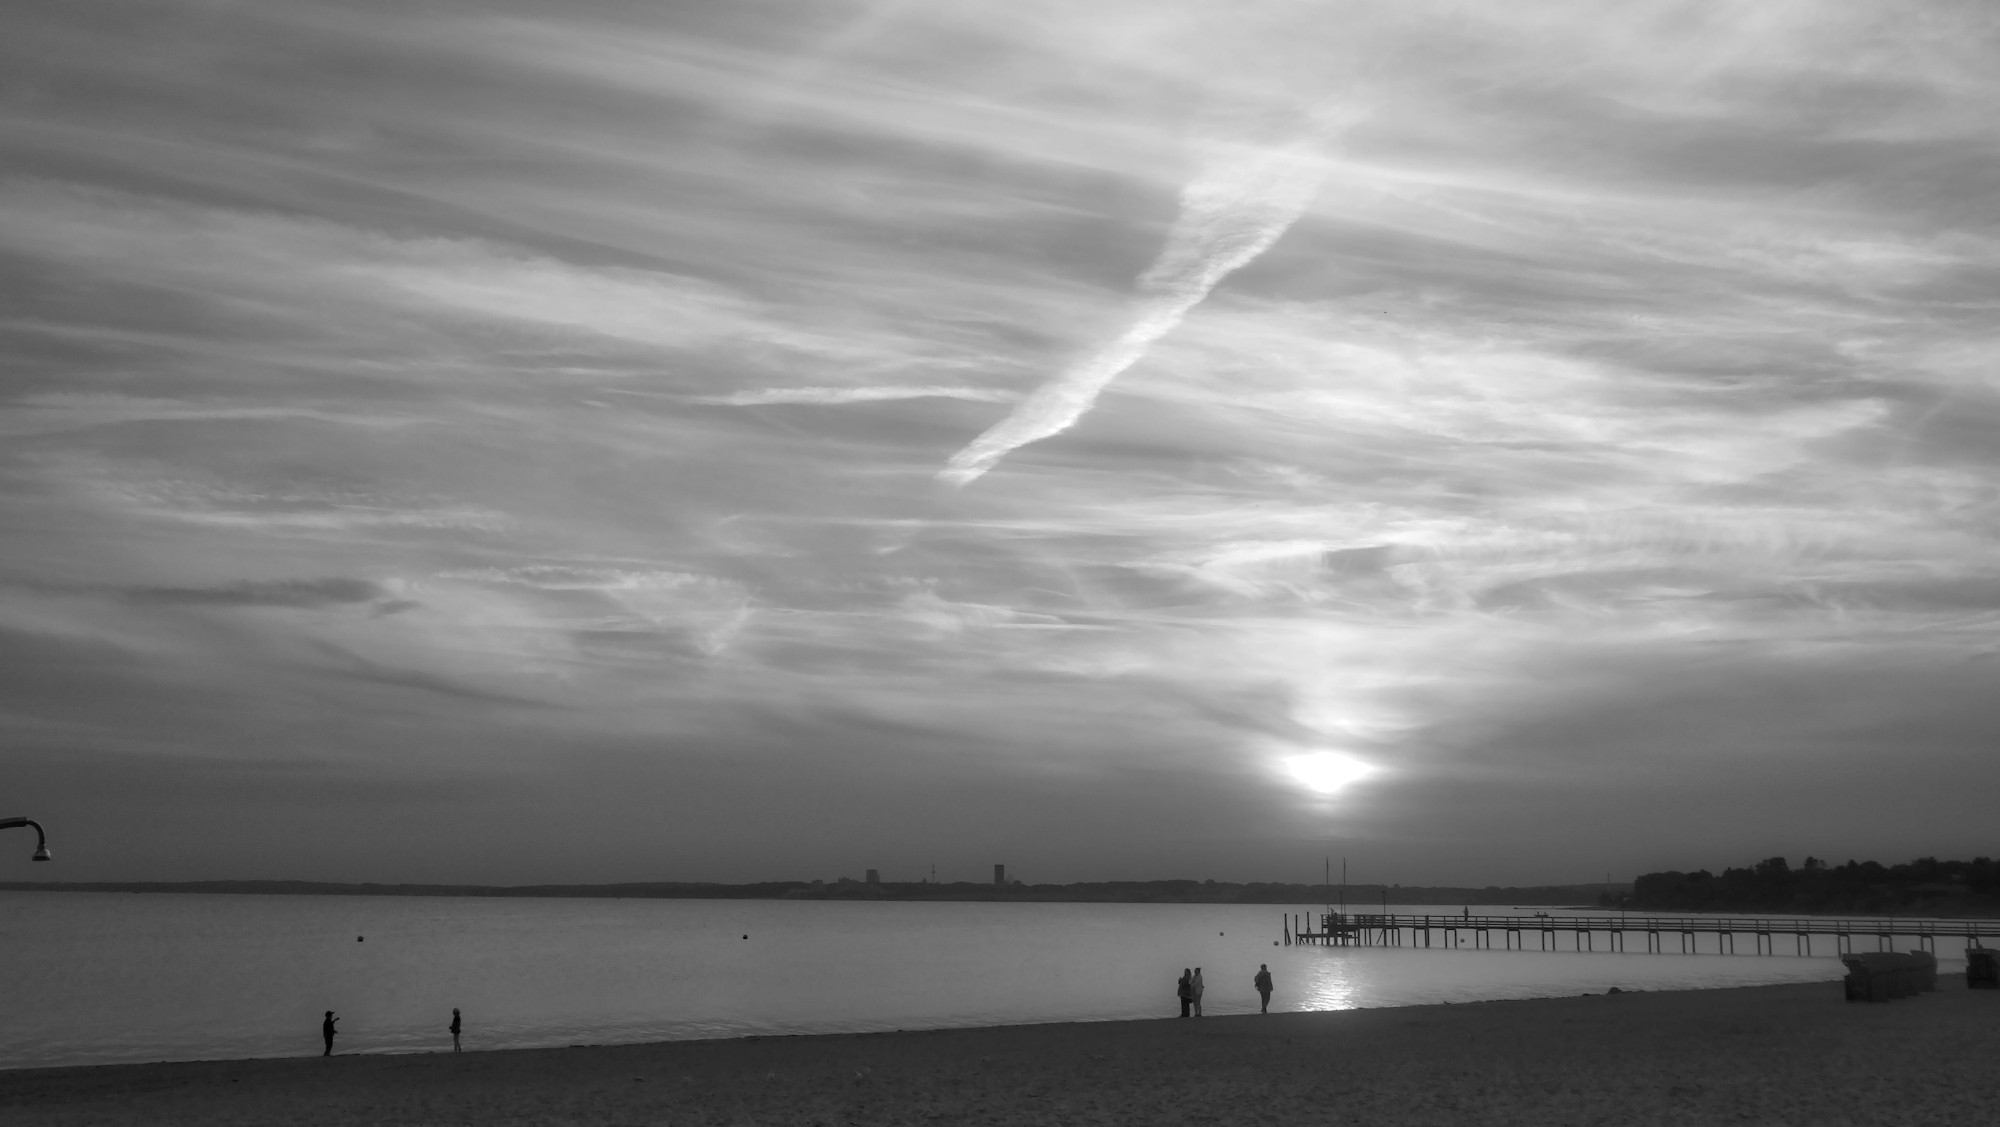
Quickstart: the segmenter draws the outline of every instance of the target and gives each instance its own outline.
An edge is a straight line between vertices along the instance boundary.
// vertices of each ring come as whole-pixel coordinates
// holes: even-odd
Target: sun
[[[1333,752],[1320,752],[1289,757],[1283,761],[1285,768],[1300,783],[1316,793],[1327,796],[1338,794],[1352,784],[1375,773],[1375,767],[1349,756]]]

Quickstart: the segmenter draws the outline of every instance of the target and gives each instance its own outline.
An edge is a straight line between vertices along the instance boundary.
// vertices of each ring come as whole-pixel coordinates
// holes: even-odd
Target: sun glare
[[[1284,761],[1285,767],[1297,781],[1316,793],[1329,796],[1337,794],[1355,782],[1374,773],[1376,768],[1346,755],[1330,752],[1323,752],[1289,757]]]

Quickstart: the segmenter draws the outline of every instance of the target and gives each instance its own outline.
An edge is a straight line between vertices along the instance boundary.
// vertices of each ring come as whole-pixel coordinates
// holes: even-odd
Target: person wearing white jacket
[[[1204,987],[1201,968],[1197,967],[1194,970],[1191,982],[1192,1006],[1195,1017],[1202,1016],[1202,998]]]

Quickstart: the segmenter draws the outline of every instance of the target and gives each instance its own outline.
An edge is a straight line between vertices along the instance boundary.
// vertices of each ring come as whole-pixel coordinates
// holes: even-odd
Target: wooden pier
[[[1285,916],[1285,942],[1328,946],[1492,948],[1497,935],[1503,949],[1524,950],[1527,934],[1536,934],[1539,950],[1561,950],[1560,937],[1571,936],[1575,952],[1593,951],[1600,937],[1607,951],[1625,952],[1629,935],[1640,936],[1648,953],[1701,953],[1700,936],[1715,936],[1714,954],[1736,954],[1738,936],[1751,937],[1754,954],[1774,955],[1780,938],[1793,937],[1795,956],[1814,956],[1813,937],[1831,937],[1833,950],[1817,953],[1836,957],[1855,953],[1856,939],[1874,938],[1876,951],[1894,950],[1897,937],[1917,940],[1918,949],[1936,953],[1938,939],[1964,939],[1966,947],[1980,947],[1982,939],[2000,938],[2000,920],[1929,920],[1798,918],[1760,919],[1712,917],[1664,917],[1629,915],[1416,915],[1322,912],[1314,931],[1312,913]]]

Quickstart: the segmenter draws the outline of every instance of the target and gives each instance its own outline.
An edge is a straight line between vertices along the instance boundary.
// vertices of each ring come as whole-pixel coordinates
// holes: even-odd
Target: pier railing
[[[1919,949],[1935,953],[1939,939],[1964,939],[1966,947],[1980,947],[1986,939],[2000,940],[2000,920],[1840,919],[1822,917],[1762,918],[1701,916],[1581,915],[1472,915],[1468,913],[1435,915],[1332,913],[1287,914],[1284,933],[1286,942],[1335,946],[1494,947],[1496,935],[1502,948],[1524,950],[1527,936],[1536,936],[1539,950],[1561,950],[1560,938],[1571,937],[1574,951],[1594,951],[1600,937],[1606,951],[1626,951],[1628,936],[1639,935],[1649,953],[1701,953],[1703,936],[1714,936],[1714,953],[1735,954],[1738,936],[1751,937],[1755,954],[1776,955],[1778,940],[1790,936],[1797,956],[1854,954],[1857,940],[1873,939],[1877,951],[1894,950],[1898,937],[1915,940]],[[1832,950],[1813,951],[1813,937],[1830,937]]]

